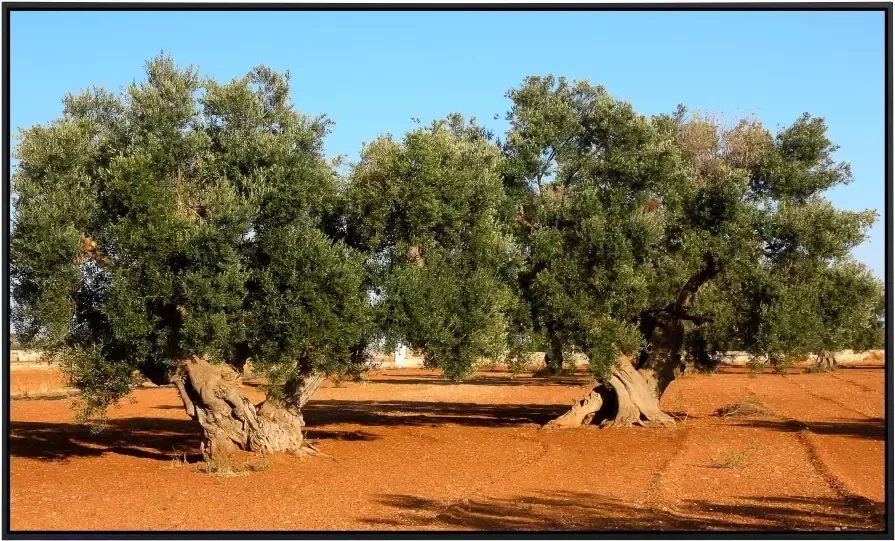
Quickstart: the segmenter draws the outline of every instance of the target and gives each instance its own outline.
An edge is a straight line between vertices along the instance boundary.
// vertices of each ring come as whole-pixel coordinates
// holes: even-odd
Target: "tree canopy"
[[[13,177],[16,216],[11,242],[13,295],[17,308],[14,318],[21,339],[60,359],[81,393],[84,415],[96,414],[138,385],[135,370],[157,382],[167,382],[177,365],[192,356],[239,365],[250,355],[255,371],[269,378],[269,395],[276,398],[306,374],[356,372],[363,360],[351,354],[373,320],[362,286],[363,255],[324,234],[321,217],[337,203],[338,185],[333,167],[324,159],[322,141],[331,123],[325,118],[312,118],[294,111],[288,99],[289,76],[261,67],[224,85],[201,77],[192,68],[178,69],[170,58],[160,57],[146,64],[147,80],[117,95],[98,89],[66,97],[64,116],[48,125],[23,130],[15,155],[19,162]]]
[[[407,134],[400,143],[383,136],[364,148],[360,160],[353,168],[345,190],[346,232],[350,243],[367,252],[379,278],[377,291],[380,326],[386,336],[409,343],[423,350],[427,366],[441,368],[447,377],[462,378],[473,373],[480,358],[502,358],[507,341],[507,320],[516,300],[511,287],[519,251],[501,216],[505,200],[500,177],[501,154],[483,129],[457,115]]]
[[[545,351],[552,367],[561,368],[573,352],[585,353],[599,385],[573,416],[576,423],[613,397],[616,424],[671,422],[656,405],[663,391],[685,367],[684,356],[706,365],[723,350],[740,349],[772,359],[882,346],[883,285],[849,255],[875,219],[875,213],[838,210],[823,194],[853,179],[848,164],[837,162],[823,120],[806,114],[775,134],[753,118],[728,123],[684,109],[649,118],[590,82],[531,76],[507,93],[509,130],[501,140],[457,113],[398,137],[382,136],[366,146],[345,175],[324,157],[323,141],[333,123],[295,111],[289,99],[290,77],[262,66],[223,85],[161,55],[146,64],[146,80],[115,95],[100,88],[65,97],[63,118],[21,131],[13,182],[15,217],[11,239],[13,316],[20,341],[59,359],[81,393],[84,416],[98,414],[138,385],[137,372],[156,382],[175,381],[188,412],[203,424],[209,449],[290,447],[272,435],[301,430],[300,408],[327,374],[361,374],[375,340],[402,341],[423,351],[427,364],[458,380],[470,376],[484,360],[524,364],[534,351]],[[256,407],[228,387],[219,362],[240,368],[249,357],[256,372],[268,378],[268,401]]]
[[[851,180],[849,165],[833,161],[834,145],[826,138],[823,120],[805,115],[774,136],[754,120],[743,120],[730,126],[680,108],[673,114],[648,118],[589,83],[533,77],[508,94],[515,104],[509,116],[512,126],[507,139],[508,187],[514,188],[525,220],[518,230],[530,251],[526,288],[536,322],[552,336],[551,345],[577,345],[591,351],[592,366],[599,373],[615,360],[615,352],[639,350],[657,316],[680,320],[688,329],[712,339],[704,346],[717,351],[740,347],[757,354],[794,353],[858,346],[856,331],[873,322],[872,307],[881,292],[880,283],[850,257],[850,250],[862,241],[876,214],[838,210],[822,196],[825,190]]]

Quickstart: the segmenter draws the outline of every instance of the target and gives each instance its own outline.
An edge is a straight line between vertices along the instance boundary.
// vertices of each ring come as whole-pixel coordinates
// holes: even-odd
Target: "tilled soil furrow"
[[[791,434],[765,430],[749,426],[749,419],[739,421],[707,419],[693,427],[685,450],[666,475],[662,493],[666,501],[673,502],[675,513],[683,517],[696,518],[721,514],[724,529],[736,529],[752,523],[778,529],[832,529],[836,527],[866,527],[863,520],[849,513],[838,496],[817,473],[810,471],[806,452]]]
[[[512,377],[499,371],[486,372],[466,383],[450,384],[428,370],[403,369],[371,374],[368,384],[324,385],[306,408],[307,435],[327,455],[300,459],[273,454],[269,469],[235,477],[213,477],[197,470],[199,427],[185,415],[175,390],[167,388],[142,389],[109,413],[106,431],[97,435],[73,423],[70,400],[18,400],[10,403],[11,526],[15,530],[367,530],[371,529],[492,530],[790,530],[874,529],[882,527],[885,422],[873,413],[882,407],[883,393],[873,391],[884,376],[882,369],[788,377],[731,373],[686,376],[670,386],[661,407],[685,420],[670,430],[582,428],[541,432],[537,426],[561,412],[589,388],[587,378],[566,382],[545,378]],[[715,410],[753,395],[778,415],[746,418],[716,416]],[[249,384],[243,391],[254,401],[264,396]],[[185,452],[190,463],[171,460]],[[237,455],[235,462],[258,457]]]
[[[853,408],[843,409],[838,402],[811,392],[790,379],[773,377],[763,382],[756,382],[750,387],[766,405],[775,410],[778,420],[764,422],[766,426],[777,425],[780,429],[794,433],[802,444],[810,446],[811,455],[820,472],[843,497],[856,501],[861,500],[882,502],[884,495],[884,444],[885,424],[883,419],[873,418]],[[801,393],[802,399],[796,399],[794,393]]]
[[[822,392],[817,392],[809,388],[795,379],[786,378],[788,382],[798,387],[801,391],[818,399],[830,402],[843,409],[856,413],[861,416],[868,418],[875,418],[875,416],[857,408],[854,404],[860,404],[860,401],[853,400],[847,401],[832,397]],[[877,396],[873,396],[869,399],[880,398]],[[866,391],[862,391],[859,395],[863,395]]]
[[[667,500],[664,494],[664,487],[663,483],[667,474],[672,468],[674,464],[682,458],[687,448],[691,426],[679,422],[675,429],[679,432],[676,441],[676,447],[674,452],[660,469],[653,474],[646,497],[646,503],[652,507],[666,511],[672,512],[676,502]]]
[[[864,391],[871,393],[878,394],[884,394],[884,389],[879,389],[871,387],[848,378],[836,373],[830,373],[829,376],[835,380],[845,382],[851,385],[853,385]]]

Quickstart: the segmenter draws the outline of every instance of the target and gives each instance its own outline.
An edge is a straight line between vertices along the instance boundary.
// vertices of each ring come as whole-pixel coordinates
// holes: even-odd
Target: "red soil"
[[[556,379],[510,376],[504,371],[484,371],[468,383],[450,384],[431,371],[415,369],[391,370],[371,374],[366,384],[325,385],[305,408],[308,434],[323,454],[302,459],[274,455],[269,469],[241,477],[215,477],[198,471],[198,426],[184,414],[174,388],[141,389],[110,414],[106,430],[98,435],[73,422],[69,398],[11,402],[11,530],[270,530],[437,529],[738,530],[881,530],[884,526],[884,372],[881,368],[843,369],[835,373],[749,376],[739,372],[687,376],[675,382],[663,398],[662,407],[679,418],[676,428],[538,430],[540,425],[563,411],[589,388],[587,377]],[[716,409],[754,396],[774,413],[755,417],[718,417]],[[247,386],[246,393],[260,401],[262,394]],[[172,460],[186,452],[188,465]],[[234,461],[253,461],[257,457],[234,457]]]

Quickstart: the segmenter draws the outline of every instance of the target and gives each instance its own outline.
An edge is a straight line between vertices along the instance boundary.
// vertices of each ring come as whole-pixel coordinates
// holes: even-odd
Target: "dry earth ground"
[[[661,405],[680,419],[674,429],[607,429],[539,430],[540,425],[561,412],[588,390],[588,376],[546,379],[485,370],[468,383],[450,384],[431,371],[418,369],[378,370],[365,383],[326,384],[305,408],[308,435],[325,455],[303,458],[271,456],[270,467],[245,476],[219,477],[200,472],[197,425],[185,415],[174,388],[142,388],[110,413],[106,430],[98,435],[73,422],[69,397],[13,400],[11,404],[11,530],[201,530],[208,529],[251,530],[457,529],[520,530],[681,530],[879,530],[884,528],[884,369],[878,364],[845,368],[835,373],[748,376],[743,369],[729,367],[714,375],[689,375],[672,384]],[[11,389],[59,385],[58,374],[48,369],[13,370]],[[721,416],[715,411],[731,404],[755,405],[755,411]],[[263,398],[249,379],[244,390],[256,400]],[[258,460],[254,457],[235,457],[235,462]]]

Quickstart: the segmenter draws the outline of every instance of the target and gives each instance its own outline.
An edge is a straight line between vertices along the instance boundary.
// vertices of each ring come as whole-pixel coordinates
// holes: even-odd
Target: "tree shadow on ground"
[[[835,435],[881,441],[885,440],[886,430],[885,420],[881,418],[873,418],[868,420],[843,419],[832,421],[824,421],[810,422],[790,420],[770,419],[755,419],[738,422],[735,426],[746,426],[755,428],[788,432],[798,432],[805,429],[817,434],[826,435]]]
[[[199,449],[200,429],[198,423],[188,419],[125,418],[108,420],[102,431],[95,433],[89,425],[74,423],[58,423],[10,421],[9,448],[11,456],[55,460],[64,460],[74,457],[90,457],[111,453],[157,460],[169,460],[184,449]]]
[[[168,461],[186,452],[197,454],[200,444],[201,430],[197,422],[189,419],[169,419],[137,417],[109,420],[101,432],[95,433],[87,425],[74,423],[55,423],[12,421],[10,425],[9,451],[11,456],[54,461],[66,461],[72,458],[100,456],[109,453],[147,459]],[[362,431],[306,430],[306,435],[311,441],[328,440],[370,441],[379,437]]]
[[[844,371],[853,370],[876,370],[883,371],[885,367],[883,364],[856,364],[852,365],[840,365],[838,370],[846,370]]]
[[[380,439],[381,436],[360,430],[352,431],[316,430],[312,428],[303,432],[307,441],[333,440],[348,441],[371,441]]]
[[[857,510],[851,501],[822,498],[742,498],[734,503],[686,500],[673,510],[591,494],[566,491],[542,491],[533,496],[465,500],[455,503],[406,495],[384,495],[379,498],[379,503],[399,510],[399,515],[391,518],[365,519],[367,523],[378,527],[426,529],[470,529],[496,531],[541,530],[574,530],[597,531],[636,530],[651,531],[678,530],[692,531],[711,530],[769,530],[774,531],[855,529],[884,530],[884,504],[873,502],[872,509]]]
[[[386,401],[318,400],[312,399],[301,409],[309,429],[335,424],[352,424],[368,426],[431,426],[445,424],[453,424],[465,426],[498,427],[525,424],[541,425],[566,412],[570,406],[558,404],[539,405],[519,404],[490,404],[455,402]],[[155,409],[182,409],[182,406],[160,405]]]
[[[495,427],[531,424],[541,425],[570,409],[568,405],[556,405],[494,404],[398,401],[312,400],[306,404],[302,411],[305,419],[310,427],[325,426],[331,424],[355,424],[367,426],[435,426],[445,424],[454,424],[464,426]]]
[[[181,420],[152,417],[136,417],[108,420],[102,431],[94,433],[88,425],[73,423],[58,423],[15,421],[10,422],[10,456],[33,458],[51,461],[63,461],[71,458],[100,456],[107,453],[157,460],[169,460],[182,454],[184,450],[197,451],[200,443],[201,431],[198,423],[185,417]],[[309,440],[373,441],[381,436],[361,430],[342,430],[325,428],[329,425],[350,424],[366,426],[435,426],[447,424],[486,427],[515,426],[529,424],[541,425],[566,411],[567,405],[522,405],[398,401],[360,401],[323,400],[310,402],[302,409],[306,422],[306,435]],[[163,405],[161,409],[182,409],[181,406]]]
[[[374,378],[363,380],[366,385],[388,384],[461,386],[469,385],[474,386],[552,386],[575,387],[594,385],[593,379],[588,375],[558,377],[523,377],[515,378],[508,376],[494,376],[490,375],[462,381],[456,381],[445,378],[439,375],[416,375],[410,376],[398,374],[388,374],[378,373]],[[263,378],[253,378],[244,378],[242,384],[247,387],[258,388],[263,386],[265,382]]]
[[[367,380],[367,384],[387,384],[436,385],[457,386],[462,385],[485,386],[558,386],[573,387],[593,384],[593,378],[588,374],[584,373],[572,376],[539,377],[526,376],[514,377],[507,375],[483,375],[462,381],[454,381],[438,375],[417,375],[409,376],[398,374],[378,373],[374,379]]]

